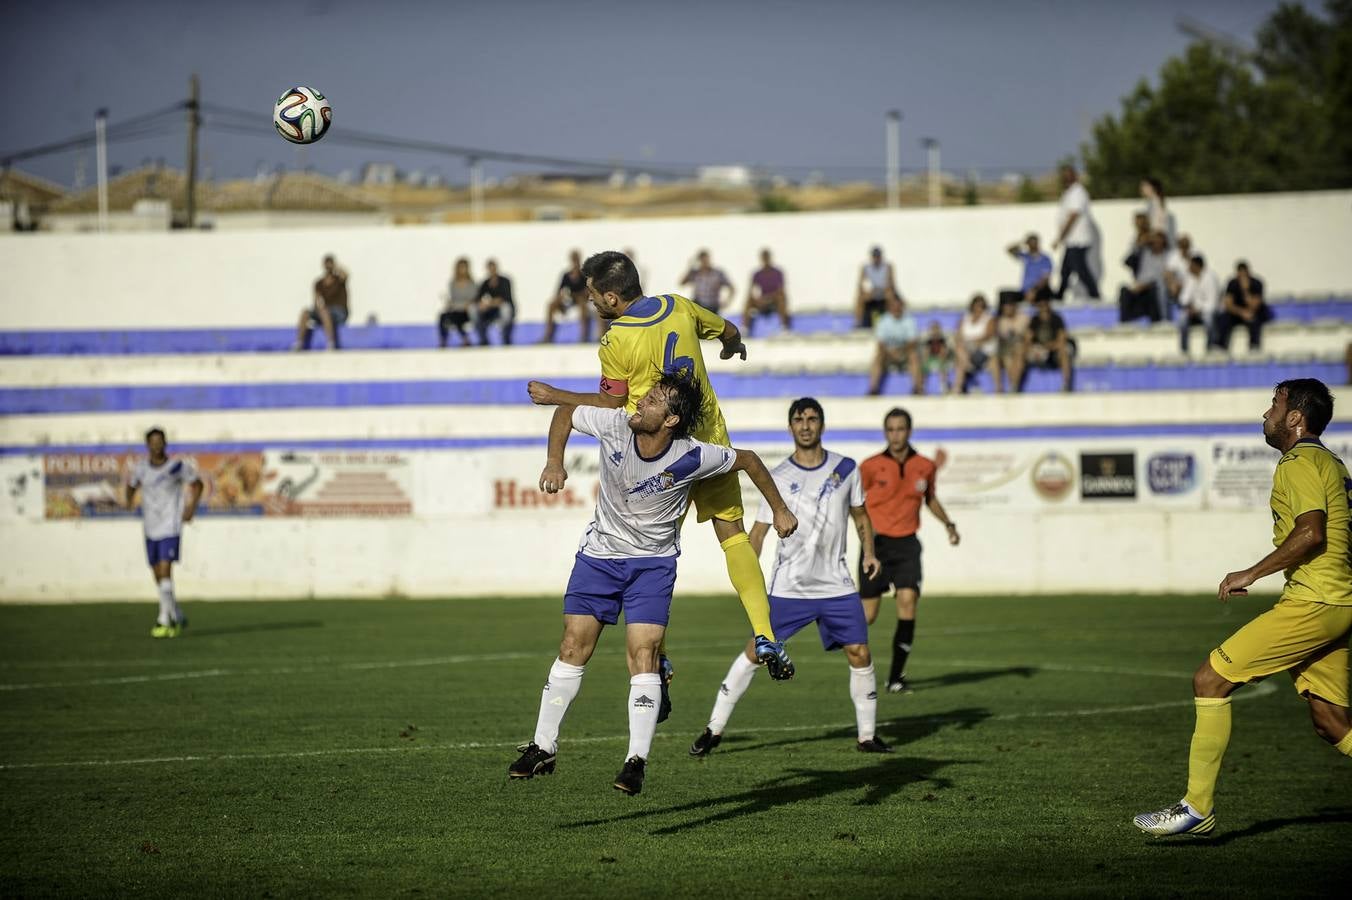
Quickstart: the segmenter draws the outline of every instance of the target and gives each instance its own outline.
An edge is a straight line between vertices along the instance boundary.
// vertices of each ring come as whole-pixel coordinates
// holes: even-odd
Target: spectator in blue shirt
[[[1041,251],[1038,234],[1030,233],[1024,241],[1010,245],[1007,249],[1009,255],[1024,265],[1020,291],[1002,290],[999,296],[1001,305],[1026,301],[1031,303],[1044,294],[1051,297],[1050,279],[1053,269],[1053,260]]]
[[[869,395],[880,394],[884,377],[891,368],[905,366],[912,379],[912,394],[923,394],[924,389],[919,348],[920,331],[916,319],[906,311],[905,301],[894,292],[887,297],[885,311],[875,319],[874,328],[877,344],[870,374]]]

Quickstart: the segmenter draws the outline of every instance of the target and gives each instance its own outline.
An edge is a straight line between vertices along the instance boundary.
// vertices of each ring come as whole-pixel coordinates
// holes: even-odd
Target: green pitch
[[[1137,833],[1129,818],[1181,797],[1192,718],[1189,675],[1208,649],[1271,600],[1243,599],[1226,609],[1201,597],[925,599],[911,671],[915,694],[880,698],[880,733],[897,751],[886,758],[856,753],[845,663],[804,632],[790,643],[800,675],[787,685],[757,675],[717,752],[702,762],[686,757],[746,626],[734,600],[679,596],[670,647],[677,668],[672,719],[660,727],[642,796],[627,798],[610,788],[625,752],[627,679],[620,632],[607,632],[565,726],[556,776],[508,784],[514,745],[531,737],[540,689],[561,631],[557,599],[187,604],[193,625],[180,640],[150,640],[154,604],[0,608],[0,895],[454,896],[718,896],[768,894],[790,897],[1061,895],[1331,895],[1345,875],[1352,834],[1352,763],[1318,740],[1285,677],[1241,692],[1218,795],[1218,828],[1212,839],[1158,840]],[[874,626],[877,663],[885,671],[892,624]]]

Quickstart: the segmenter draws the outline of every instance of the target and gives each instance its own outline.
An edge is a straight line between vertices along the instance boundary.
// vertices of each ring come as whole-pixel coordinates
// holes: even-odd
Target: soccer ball
[[[298,86],[291,88],[277,100],[274,110],[274,124],[277,131],[287,141],[298,144],[309,144],[319,140],[327,131],[331,123],[332,111],[329,101],[320,93],[308,87]]]

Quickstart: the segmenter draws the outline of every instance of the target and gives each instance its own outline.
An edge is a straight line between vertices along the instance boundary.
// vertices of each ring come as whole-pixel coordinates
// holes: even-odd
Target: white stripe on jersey
[[[184,504],[183,486],[199,478],[196,466],[191,458],[171,458],[159,467],[152,466],[147,459],[137,460],[132,469],[129,485],[140,489],[143,524],[146,539],[159,540],[181,535]]]
[[[827,450],[824,464],[813,469],[805,469],[789,458],[774,468],[771,473],[781,494],[799,522],[798,530],[788,538],[780,540],[768,591],[773,596],[798,599],[826,599],[857,593],[858,588],[846,559],[848,530],[851,526],[850,508],[864,506],[864,497],[857,464],[851,459]],[[773,517],[768,503],[762,502],[757,515],[757,522],[773,523]]]
[[[573,428],[597,438],[600,443],[599,494],[594,518],[583,537],[578,550],[588,557],[606,559],[679,556],[679,528],[695,481],[729,472],[737,460],[733,449],[689,439],[674,440],[665,453],[654,459],[645,459],[639,454],[635,437],[628,424],[629,414],[622,409],[615,410],[578,406],[573,415]]]

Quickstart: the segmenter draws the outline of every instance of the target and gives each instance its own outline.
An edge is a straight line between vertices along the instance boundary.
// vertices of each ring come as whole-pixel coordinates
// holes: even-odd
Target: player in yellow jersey
[[[1276,606],[1249,622],[1216,648],[1194,674],[1196,722],[1190,750],[1188,786],[1184,799],[1173,806],[1134,817],[1136,826],[1154,835],[1205,834],[1214,828],[1213,798],[1217,776],[1231,732],[1230,695],[1242,685],[1288,670],[1299,694],[1308,702],[1315,732],[1345,756],[1352,756],[1352,721],[1349,717],[1349,638],[1352,634],[1352,563],[1349,559],[1349,507],[1352,503],[1352,478],[1342,460],[1324,446],[1319,437],[1332,417],[1333,399],[1326,385],[1314,379],[1294,379],[1277,384],[1263,427],[1266,442],[1283,453],[1275,469],[1271,499],[1275,550],[1248,569],[1227,574],[1217,589],[1222,602],[1266,575],[1284,571],[1287,583]]]
[[[703,424],[693,437],[709,443],[730,446],[726,423],[706,371],[700,341],[714,338],[723,345],[719,358],[746,357],[746,349],[736,325],[678,295],[644,296],[636,266],[625,254],[608,250],[589,257],[583,266],[590,302],[610,327],[600,341],[601,380],[598,393],[571,393],[534,380],[527,387],[532,401],[544,405],[626,407],[630,412],[664,373],[685,373],[699,381],[703,389]],[[759,660],[765,664],[772,678],[783,681],[793,676],[794,666],[772,631],[764,576],[744,528],[740,484],[735,472],[699,483],[690,494],[700,522],[711,520],[725,555],[729,576],[751,623]],[[551,444],[540,487],[547,492],[560,491],[567,477],[563,464],[563,446]],[[670,663],[664,659],[664,690],[671,673]],[[669,700],[664,696],[664,713],[669,711]]]

